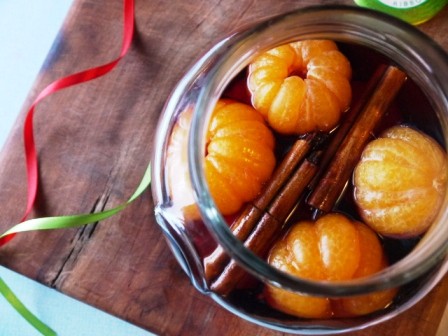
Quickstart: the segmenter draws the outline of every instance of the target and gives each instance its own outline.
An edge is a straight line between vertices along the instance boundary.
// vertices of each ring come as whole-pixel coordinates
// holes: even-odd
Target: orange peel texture
[[[294,225],[283,239],[276,242],[269,255],[268,262],[273,266],[287,273],[303,278],[312,280],[339,281],[365,277],[380,271],[387,266],[386,258],[377,235],[367,226],[359,222],[351,220],[340,214],[332,213],[322,217],[314,223],[310,221],[303,221]],[[265,289],[265,296],[268,303],[275,308],[286,313],[300,317],[309,318],[322,318],[355,316],[367,314],[384,308],[389,305],[396,293],[396,289],[387,290],[359,296],[336,299],[303,295],[268,285]]]
[[[329,131],[337,125],[343,112],[348,109],[351,101],[351,88],[350,84],[351,68],[349,61],[338,49],[334,41],[324,40],[306,40],[276,47],[262,54],[253,61],[249,67],[248,86],[251,96],[253,106],[265,117],[272,128],[281,134],[303,134],[314,131]]]
[[[220,212],[224,215],[229,215],[238,211],[244,203],[253,200],[260,192],[264,184],[270,177],[275,166],[274,146],[275,142],[272,132],[258,112],[248,105],[230,100],[219,100],[211,118],[206,138],[206,151],[204,167],[205,177],[209,187],[210,193]],[[173,130],[167,152],[167,170],[170,192],[174,206],[179,208],[186,219],[199,219],[199,214],[190,183],[187,153],[188,136],[192,117],[192,109],[187,109],[181,113]]]
[[[410,237],[418,235],[426,231],[434,220],[440,208],[446,191],[447,173],[447,155],[437,142],[425,134],[405,126],[395,126],[384,132],[381,137],[369,143],[363,152],[361,159],[354,171],[355,201],[365,222],[380,234],[396,237]]]

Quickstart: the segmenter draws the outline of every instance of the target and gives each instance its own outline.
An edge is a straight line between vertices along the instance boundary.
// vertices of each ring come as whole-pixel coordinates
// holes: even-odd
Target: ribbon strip
[[[59,229],[64,228],[71,228],[85,225],[103,220],[112,216],[124,209],[144,192],[151,182],[151,167],[149,164],[140,183],[133,195],[124,203],[112,209],[101,212],[90,214],[82,214],[66,216],[35,218],[18,224],[13,227],[1,235],[0,238],[16,233],[21,232],[37,230]]]
[[[21,222],[25,221],[32,209],[36,198],[38,185],[38,163],[34,138],[33,123],[34,112],[37,104],[43,99],[53,93],[68,87],[78,84],[86,82],[104,75],[113,69],[128,51],[132,41],[134,29],[134,0],[124,0],[124,12],[123,35],[123,41],[119,57],[113,61],[103,65],[73,74],[53,82],[42,90],[33,103],[27,113],[24,124],[24,141],[26,161],[26,166],[28,183],[27,198],[27,206]],[[12,239],[14,234],[3,235],[0,241],[0,247]]]
[[[36,316],[31,313],[17,297],[2,279],[0,277],[0,292],[16,311],[25,319],[36,329],[43,335],[48,336],[57,336],[56,332],[39,320]]]
[[[33,122],[35,107],[44,98],[55,92],[74,85],[86,82],[104,75],[113,69],[129,50],[132,41],[134,30],[134,0],[124,0],[123,40],[120,54],[118,58],[106,64],[77,73],[68,76],[53,82],[42,90],[30,107],[25,118],[24,127],[24,141],[26,161],[27,181],[27,206],[21,222],[5,232],[0,237],[0,247],[10,241],[18,232],[76,227],[103,220],[114,215],[124,209],[144,192],[151,182],[151,166],[147,167],[142,180],[133,195],[124,203],[112,209],[97,213],[65,216],[38,218],[25,221],[32,209],[36,199],[38,184],[38,162],[34,137]],[[18,313],[43,335],[48,336],[53,336],[57,333],[42,322],[28,310],[0,277],[0,292]]]

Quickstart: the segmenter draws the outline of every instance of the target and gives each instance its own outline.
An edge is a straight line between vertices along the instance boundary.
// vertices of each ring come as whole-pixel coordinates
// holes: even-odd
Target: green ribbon
[[[54,229],[73,228],[100,221],[110,217],[116,214],[124,209],[144,192],[151,185],[151,165],[148,166],[140,183],[133,195],[124,203],[112,209],[92,214],[84,214],[64,216],[37,218],[28,220],[14,226],[1,235],[0,238],[14,233],[30,231]],[[0,277],[0,292],[19,314],[26,320],[44,336],[53,336],[58,334],[42,322],[28,310]]]
[[[149,165],[140,184],[132,196],[125,203],[106,211],[90,214],[85,214],[51,217],[47,217],[31,219],[16,225],[1,235],[0,238],[10,234],[27,231],[44,230],[53,229],[72,228],[103,220],[112,216],[119,212],[125,208],[143,193],[146,188],[151,184],[151,166]]]
[[[4,297],[19,314],[44,336],[57,336],[56,332],[49,327],[38,319],[35,315],[30,312],[18,298],[7,285],[0,276],[0,292]]]

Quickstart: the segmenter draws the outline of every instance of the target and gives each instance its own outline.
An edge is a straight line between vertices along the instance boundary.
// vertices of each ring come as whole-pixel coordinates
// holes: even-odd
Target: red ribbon
[[[106,64],[73,74],[55,81],[43,89],[32,104],[26,115],[24,126],[24,142],[26,162],[27,178],[27,204],[25,212],[20,222],[25,221],[32,209],[36,198],[38,187],[38,161],[35,144],[33,126],[33,118],[36,105],[43,99],[53,93],[68,87],[86,82],[104,75],[111,71],[126,54],[130,47],[132,41],[134,29],[134,0],[124,0],[124,13],[123,40],[120,54],[118,58]],[[0,246],[4,245],[13,238],[16,234],[10,234],[0,239]]]

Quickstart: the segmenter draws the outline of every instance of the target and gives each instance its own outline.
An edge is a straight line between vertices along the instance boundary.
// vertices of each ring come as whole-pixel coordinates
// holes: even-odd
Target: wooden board
[[[276,14],[308,5],[327,4],[331,1],[243,0],[164,1],[160,0],[136,0],[136,33],[131,50],[113,72],[100,79],[58,92],[39,104],[35,117],[35,129],[41,175],[37,203],[32,216],[36,217],[93,212],[120,204],[129,197],[139,182],[149,161],[157,119],[170,92],[178,80],[197,58],[236,27]],[[174,259],[154,219],[151,195],[148,191],[124,212],[110,219],[84,228],[21,234],[0,250],[0,264],[160,335],[281,335],[276,332],[256,326],[232,315],[195,290]],[[31,91],[12,133],[0,155],[0,199],[1,209],[0,229],[4,231],[19,220],[25,207],[26,183],[22,137],[21,133],[25,112],[40,90],[55,79],[111,60],[118,56],[122,33],[122,0],[75,0],[66,20]],[[436,335],[448,298],[448,277],[444,278],[431,294],[409,311],[387,323],[353,334],[361,335]],[[420,27],[448,50],[448,7],[434,19]],[[352,4],[349,0],[330,3]]]

